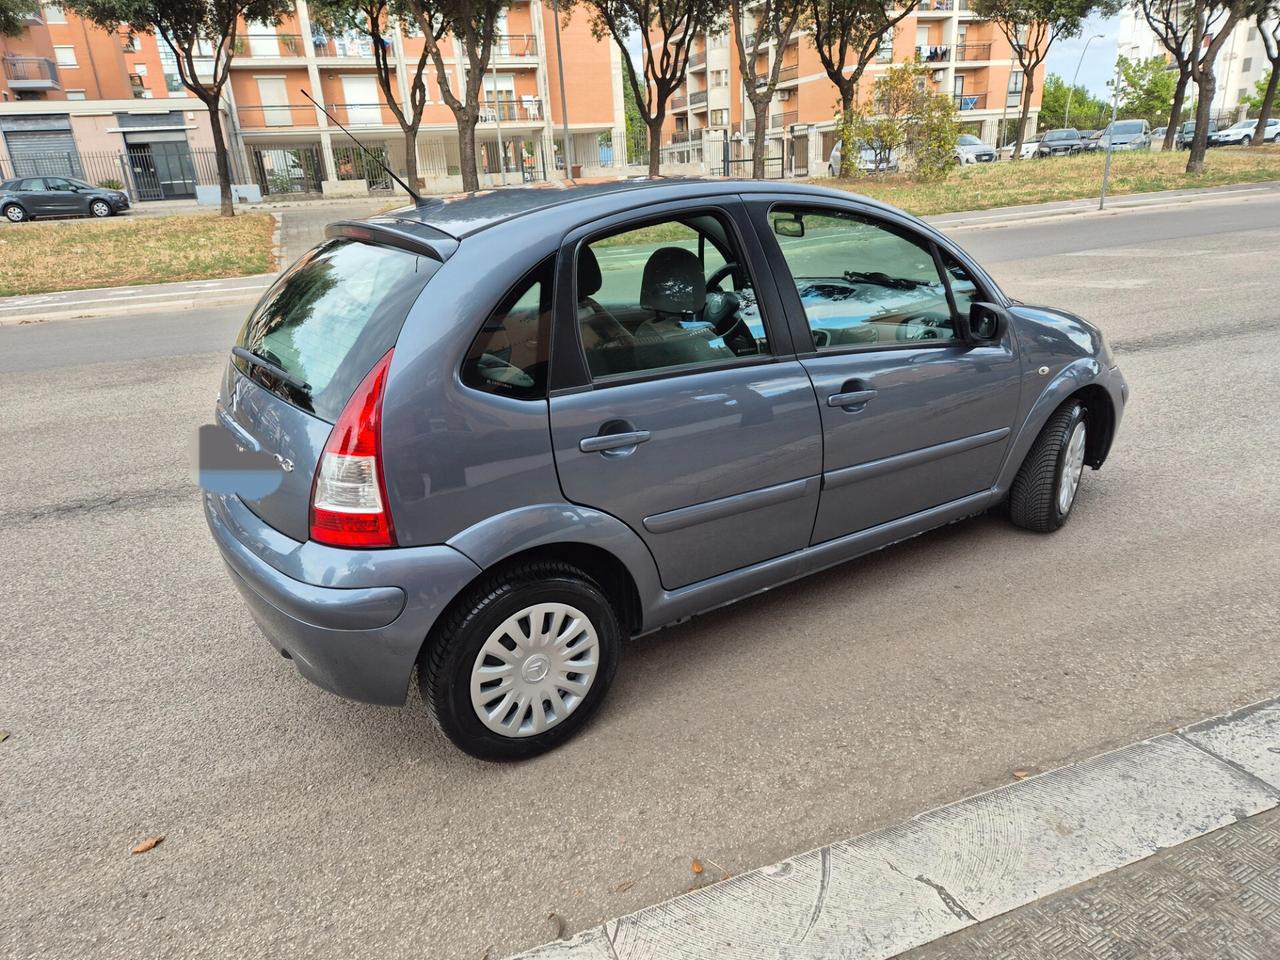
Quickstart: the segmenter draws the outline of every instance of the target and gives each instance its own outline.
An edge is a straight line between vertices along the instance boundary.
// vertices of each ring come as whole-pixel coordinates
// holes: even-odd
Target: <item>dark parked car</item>
[[[1074,155],[1083,151],[1084,143],[1078,130],[1071,128],[1062,128],[1047,131],[1042,138],[1037,150],[1036,156],[1040,158],[1055,156],[1061,156]]]
[[[96,187],[75,178],[60,176],[38,176],[11,179],[0,183],[0,213],[10,222],[17,223],[37,217],[93,216],[101,218],[129,210],[130,200],[123,191]]]
[[[1083,152],[1094,152],[1098,150],[1101,141],[1102,131],[1094,130],[1081,130],[1080,134]]]
[[[414,671],[434,720],[457,746],[481,758],[519,758],[554,748],[582,726],[607,694],[623,641],[996,506],[1022,527],[1048,533],[1069,520],[1085,466],[1103,466],[1129,391],[1098,329],[1068,312],[1011,301],[976,262],[938,230],[889,206],[838,191],[774,182],[629,181],[556,190],[516,189],[432,201],[359,222],[340,222],[269,289],[242,328],[226,368],[210,433],[253,467],[234,493],[203,473],[205,517],[234,582],[269,641],[316,685],[363,702],[402,704]]]
[[[1182,124],[1175,135],[1175,147],[1178,149],[1190,149],[1191,144],[1194,137],[1195,129],[1195,121],[1187,121]],[[1218,129],[1215,121],[1210,120],[1208,126],[1208,134],[1210,141]]]

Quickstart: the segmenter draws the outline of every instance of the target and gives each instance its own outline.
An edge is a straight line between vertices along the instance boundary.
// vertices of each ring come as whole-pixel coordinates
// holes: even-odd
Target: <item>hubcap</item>
[[[1064,515],[1070,510],[1079,487],[1084,467],[1086,440],[1085,423],[1081,422],[1076,425],[1067,442],[1065,458],[1058,491],[1058,509],[1060,514]]]
[[[599,639],[587,615],[567,604],[555,602],[531,605],[510,616],[490,634],[476,657],[471,674],[470,689],[473,708],[485,727],[502,736],[516,738],[540,734],[562,722],[583,702],[599,669]]]
[[[7,212],[7,218],[14,222],[20,222],[23,218],[23,213],[19,208],[11,207]]]
[[[95,203],[93,209],[95,214],[99,216],[105,216],[109,213],[109,209],[105,203],[99,202],[100,203]]]

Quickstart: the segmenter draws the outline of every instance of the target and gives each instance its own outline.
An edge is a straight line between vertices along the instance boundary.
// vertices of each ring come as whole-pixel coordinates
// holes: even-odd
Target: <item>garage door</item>
[[[9,155],[14,163],[14,176],[57,175],[83,177],[83,171],[73,135],[70,130],[62,131],[6,131],[4,135]]]

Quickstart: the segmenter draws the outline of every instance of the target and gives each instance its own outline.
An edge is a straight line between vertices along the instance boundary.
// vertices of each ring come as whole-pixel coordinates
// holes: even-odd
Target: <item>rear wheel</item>
[[[431,637],[419,665],[419,686],[438,726],[453,743],[470,755],[489,760],[515,760],[547,752],[573,736],[589,719],[606,694],[619,660],[620,630],[613,606],[598,585],[580,569],[561,562],[532,562],[483,579],[464,596]]]
[[[1087,428],[1084,408],[1078,401],[1070,400],[1056,410],[1040,433],[1015,477],[1009,496],[1009,516],[1019,526],[1039,532],[1051,532],[1060,528],[1068,519],[1077,495],[1085,464],[1087,441]]]
[[[94,200],[90,206],[90,213],[97,218],[103,218],[109,216],[112,212],[109,204],[103,200]]]
[[[16,204],[11,204],[4,207],[3,212],[4,217],[10,222],[15,223],[19,223],[29,218],[24,208]]]

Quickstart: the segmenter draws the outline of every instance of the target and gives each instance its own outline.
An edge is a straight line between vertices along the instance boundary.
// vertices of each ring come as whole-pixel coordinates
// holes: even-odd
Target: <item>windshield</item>
[[[1255,125],[1257,121],[1251,120],[1239,121],[1230,128],[1233,129],[1252,129]]]
[[[292,404],[333,422],[361,380],[395,342],[408,310],[438,266],[438,262],[423,255],[347,239],[335,239],[322,244],[304,256],[273,285],[243,327],[235,345],[283,371],[288,380],[240,356],[232,359],[242,373]]]
[[[1045,141],[1055,141],[1077,139],[1078,133],[1075,129],[1052,130],[1044,136]]]
[[[981,145],[981,141],[978,137],[971,135],[961,135],[958,140],[959,145]]]
[[[1113,135],[1134,135],[1141,134],[1143,130],[1143,125],[1142,121],[1125,121],[1108,125],[1107,133]]]

